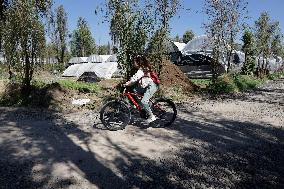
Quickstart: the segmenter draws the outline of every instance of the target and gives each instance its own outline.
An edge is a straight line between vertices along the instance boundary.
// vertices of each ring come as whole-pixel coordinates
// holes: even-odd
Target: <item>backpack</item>
[[[159,85],[161,82],[158,77],[158,75],[155,71],[151,71],[153,72],[150,72],[150,77],[153,81],[155,84]]]

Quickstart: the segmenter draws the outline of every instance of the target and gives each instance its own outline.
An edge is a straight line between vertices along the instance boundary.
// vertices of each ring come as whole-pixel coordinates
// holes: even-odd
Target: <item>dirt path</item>
[[[0,108],[0,188],[126,188],[284,188],[284,78],[265,85],[256,91],[230,98],[215,100],[198,99],[194,103],[179,105],[179,117],[174,126],[168,129],[156,128],[143,128],[135,126],[128,126],[125,130],[112,132],[103,129],[97,118],[97,113],[86,111],[63,115],[59,113],[17,108]]]

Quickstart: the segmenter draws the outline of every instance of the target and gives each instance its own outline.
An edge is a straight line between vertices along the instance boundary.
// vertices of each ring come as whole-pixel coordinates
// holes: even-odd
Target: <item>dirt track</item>
[[[228,98],[215,100],[199,99],[192,103],[179,105],[179,117],[174,126],[169,129],[128,126],[125,130],[114,132],[104,130],[97,118],[97,113],[88,111],[62,115],[55,112],[46,112],[17,108],[0,108],[0,188],[126,188],[284,188],[284,78],[270,83],[253,92]]]

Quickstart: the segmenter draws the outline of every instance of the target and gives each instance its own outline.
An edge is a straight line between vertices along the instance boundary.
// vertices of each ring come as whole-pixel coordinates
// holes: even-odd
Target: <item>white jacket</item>
[[[153,81],[150,76],[150,75],[145,74],[142,69],[140,69],[131,77],[130,82],[130,83],[134,83],[138,81],[139,81],[139,85],[143,88],[145,88],[152,83],[153,83]]]

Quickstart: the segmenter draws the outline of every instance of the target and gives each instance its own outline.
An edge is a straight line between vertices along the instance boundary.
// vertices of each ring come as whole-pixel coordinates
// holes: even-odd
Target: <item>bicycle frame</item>
[[[142,112],[142,108],[140,106],[133,97],[133,96],[137,96],[141,98],[143,98],[143,95],[141,95],[137,93],[126,91],[124,89],[124,93],[123,91],[122,96],[127,97],[136,107],[140,112]],[[156,107],[158,107],[161,111],[161,108],[160,107],[156,105]],[[153,103],[153,102],[150,98],[150,102]]]
[[[141,98],[143,98],[143,95],[142,95],[132,92],[126,91],[128,92],[123,92],[122,96],[124,96],[128,98],[137,108],[141,113],[142,109],[138,103],[137,103],[133,97],[133,96],[137,96]]]

